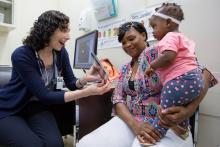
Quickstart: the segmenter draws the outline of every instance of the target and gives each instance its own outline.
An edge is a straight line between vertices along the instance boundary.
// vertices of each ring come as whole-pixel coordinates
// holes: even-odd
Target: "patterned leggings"
[[[201,71],[197,70],[199,69],[196,69],[192,70],[167,82],[163,87],[161,95],[161,101],[160,105],[161,105],[163,109],[174,106],[179,106],[184,105],[189,103],[198,96],[203,88],[204,84],[204,83]],[[163,137],[165,135],[168,129],[164,128],[163,127],[159,125],[159,118],[156,118],[153,123],[153,126],[158,129],[158,130],[161,134]],[[188,127],[190,121],[186,120],[180,124],[179,125],[185,128]]]

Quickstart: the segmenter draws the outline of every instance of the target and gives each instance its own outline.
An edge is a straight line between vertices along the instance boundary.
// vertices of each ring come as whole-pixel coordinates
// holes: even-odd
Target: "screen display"
[[[76,39],[75,45],[74,60],[74,65],[73,63],[74,68],[89,69],[91,66],[93,62],[93,58],[91,57],[91,53],[92,51],[95,55],[97,52],[97,46],[98,36],[98,32],[99,31],[95,30]]]
[[[94,68],[96,69],[98,73],[101,77],[103,80],[108,80],[108,75],[105,69],[102,65],[98,58],[96,56],[92,51],[91,53],[92,57],[94,61],[93,64]]]

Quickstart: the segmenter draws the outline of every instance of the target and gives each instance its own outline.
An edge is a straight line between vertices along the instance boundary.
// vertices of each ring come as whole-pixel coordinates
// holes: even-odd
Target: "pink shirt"
[[[163,85],[168,81],[173,79],[187,72],[196,68],[197,68],[197,65],[195,53],[195,43],[191,40],[190,40],[181,33],[177,32],[168,32],[163,38],[163,39],[156,44],[156,49],[158,50],[159,56],[165,51],[168,50],[176,52],[176,58],[168,67],[160,68],[158,70],[160,74],[161,81],[163,84]]]

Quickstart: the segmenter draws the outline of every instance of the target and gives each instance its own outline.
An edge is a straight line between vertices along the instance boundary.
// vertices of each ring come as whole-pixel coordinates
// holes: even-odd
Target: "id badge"
[[[59,75],[56,79],[56,88],[57,90],[61,90],[63,87],[63,77],[59,77]]]

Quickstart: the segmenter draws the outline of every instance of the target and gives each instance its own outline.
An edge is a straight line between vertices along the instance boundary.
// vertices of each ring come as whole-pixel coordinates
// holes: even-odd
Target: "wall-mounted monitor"
[[[74,58],[74,62],[73,66],[74,68],[83,69],[89,69],[93,63],[93,58],[91,56],[91,52],[93,52],[96,56],[97,52],[97,46],[98,36],[98,32],[99,31],[95,30],[91,32],[79,37],[75,40],[75,47]]]

